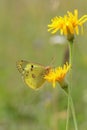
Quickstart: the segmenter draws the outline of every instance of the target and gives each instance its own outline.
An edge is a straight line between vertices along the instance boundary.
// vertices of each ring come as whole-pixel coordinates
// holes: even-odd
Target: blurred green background
[[[50,44],[50,40],[51,34],[47,32],[47,26],[49,22],[50,24],[50,19],[58,15],[63,16],[68,11],[66,10],[73,11],[76,7],[79,11],[79,17],[87,13],[87,1],[73,0],[72,1],[68,0],[0,0],[0,61],[1,59],[0,66],[0,130],[65,130],[66,119],[67,101],[67,97],[63,92],[58,85],[54,90],[51,84],[46,83],[39,91],[34,91],[26,86],[23,82],[19,73],[16,67],[16,61],[22,59],[42,64],[46,66],[50,64],[53,58],[55,59],[52,66],[57,66],[62,64],[64,55],[65,49],[67,45],[58,45],[54,46]],[[87,22],[84,28],[84,34],[80,35],[75,38],[74,50],[73,63],[73,82],[72,95],[75,107],[75,108],[79,130],[87,130]],[[72,115],[70,117],[70,130],[74,130]]]

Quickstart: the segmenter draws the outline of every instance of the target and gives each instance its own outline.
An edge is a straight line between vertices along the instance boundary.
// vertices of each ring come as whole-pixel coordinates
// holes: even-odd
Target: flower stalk
[[[70,110],[71,110],[73,118],[75,130],[78,130],[77,122],[74,108],[73,101],[71,96],[72,80],[72,67],[73,51],[74,37],[75,35],[79,35],[80,31],[80,27],[83,34],[83,25],[86,21],[87,23],[87,15],[83,15],[82,17],[78,18],[78,10],[76,9],[75,8],[74,13],[72,13],[68,11],[67,10],[67,14],[62,17],[61,16],[57,17],[57,16],[52,19],[51,18],[51,22],[48,26],[48,31],[51,31],[52,34],[57,33],[55,32],[60,31],[61,36],[62,35],[65,35],[66,36],[68,41],[69,41],[69,62],[70,68],[68,67],[66,66],[65,68],[71,69],[70,70],[70,82],[69,86],[65,79],[66,73],[69,71],[65,71],[64,72],[63,68],[60,70],[63,70],[63,71],[59,71],[60,69],[57,70],[57,71],[53,71],[53,73],[51,73],[44,78],[48,80],[48,81],[53,83],[53,87],[55,87],[55,82],[57,81],[66,93],[68,96],[68,102],[67,115],[66,130],[69,130],[69,122]],[[66,70],[68,69],[66,69],[64,69]],[[63,73],[63,77],[62,75]]]
[[[71,67],[70,74],[70,78],[71,82],[70,80],[70,86],[68,88],[68,118],[67,116],[66,130],[68,130],[68,126],[67,126],[69,123],[68,124],[69,121],[69,117],[70,109],[71,107],[71,110],[73,118],[75,130],[78,130],[77,122],[75,113],[74,106],[71,94],[72,82],[72,69]],[[71,40],[73,39],[69,40],[69,51],[70,52],[69,55],[70,53],[69,62],[72,66],[73,54],[73,40]]]

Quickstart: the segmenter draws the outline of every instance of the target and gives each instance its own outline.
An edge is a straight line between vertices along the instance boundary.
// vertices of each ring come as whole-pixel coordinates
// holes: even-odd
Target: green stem
[[[70,129],[69,128],[69,121],[70,109],[70,100],[68,95],[68,102],[67,113],[67,117],[66,126],[66,130]]]
[[[73,41],[69,42],[69,64],[73,65],[72,64],[72,61],[73,57],[72,59],[73,49],[73,42],[71,42]]]
[[[68,104],[67,113],[68,111],[67,116],[66,129],[67,130],[68,130],[69,125],[69,121],[70,109],[71,107],[71,110],[73,118],[75,130],[78,130],[76,118],[74,107],[71,95],[72,79],[72,67],[70,73],[70,78],[71,82],[70,80],[70,86],[68,88]],[[72,64],[72,57],[73,45],[73,41],[74,40],[70,41],[69,46],[69,64],[73,65]]]
[[[70,84],[68,87],[68,100],[67,113],[67,117],[66,126],[66,130],[69,130],[69,122],[70,110],[70,103],[71,91],[71,81]],[[72,49],[73,43],[69,43],[69,64],[73,65],[72,64]],[[71,79],[71,75],[70,73],[70,77]]]
[[[75,113],[73,101],[71,96],[70,98],[70,101],[71,109],[73,117],[74,124],[75,126],[75,130],[78,130],[77,122]]]

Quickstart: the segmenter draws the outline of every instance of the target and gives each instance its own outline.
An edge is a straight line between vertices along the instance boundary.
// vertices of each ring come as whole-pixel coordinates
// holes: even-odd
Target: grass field
[[[50,44],[50,40],[51,34],[47,32],[47,26],[50,22],[50,19],[58,15],[62,16],[68,11],[66,10],[73,11],[76,7],[79,11],[79,17],[87,13],[87,1],[82,1],[76,0],[78,1],[62,0],[24,0],[26,1],[21,0],[17,1],[18,0],[0,0],[0,60],[1,58],[0,67],[0,125],[0,130],[65,130],[66,120],[67,100],[66,96],[58,85],[53,89],[51,84],[46,83],[39,91],[35,91],[29,88],[24,84],[18,71],[16,67],[16,61],[22,59],[42,64],[46,66],[51,64],[53,57],[54,59],[52,66],[54,67],[62,64],[65,50],[67,44],[63,45],[56,45],[54,46]],[[84,28],[84,34],[82,35],[76,36],[75,41],[74,47],[73,66],[73,82],[72,95],[75,107],[76,114],[79,130],[87,130],[87,22]],[[74,130],[72,115],[70,117],[70,130]]]

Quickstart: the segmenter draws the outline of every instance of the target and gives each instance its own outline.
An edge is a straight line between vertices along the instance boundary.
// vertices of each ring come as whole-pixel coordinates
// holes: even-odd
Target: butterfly
[[[21,60],[16,63],[17,65],[17,67],[22,76],[23,79],[26,85],[33,89],[37,89],[41,87],[44,83],[46,80],[44,79],[44,75],[48,73],[49,73],[51,67],[48,66],[46,67],[42,65],[36,63],[30,62],[23,60]]]

